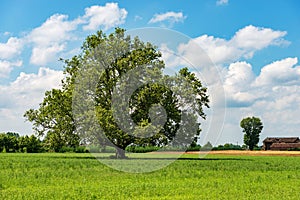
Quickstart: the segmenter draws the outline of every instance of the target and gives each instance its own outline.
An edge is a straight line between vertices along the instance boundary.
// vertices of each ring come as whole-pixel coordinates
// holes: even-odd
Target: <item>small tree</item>
[[[204,151],[208,151],[212,149],[213,147],[213,145],[208,141],[202,148],[201,146],[201,150]]]
[[[22,152],[31,153],[35,153],[42,152],[42,144],[40,140],[35,136],[33,135],[29,136],[25,135],[27,136],[23,136],[19,137],[18,141],[19,143],[19,151]]]
[[[17,151],[18,147],[17,135],[15,134],[13,134],[9,132],[8,134],[6,133],[1,133],[0,136],[0,151],[4,151],[4,148],[6,152],[13,152]]]
[[[263,128],[263,125],[260,119],[256,117],[252,116],[254,117],[248,117],[243,119],[240,123],[241,129],[242,127],[244,134],[244,144],[248,146],[250,150],[253,150],[255,146],[257,146],[259,139],[260,134]]]

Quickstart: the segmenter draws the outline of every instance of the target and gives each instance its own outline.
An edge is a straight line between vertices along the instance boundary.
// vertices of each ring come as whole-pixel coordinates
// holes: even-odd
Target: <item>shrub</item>
[[[73,152],[76,150],[72,147],[71,147],[64,146],[60,148],[58,152],[60,153]]]
[[[191,146],[185,151],[200,151],[201,147],[200,145],[195,145],[197,146]]]
[[[208,142],[199,150],[204,151],[208,151],[212,150],[213,146],[210,142]]]
[[[85,146],[77,146],[75,149],[75,153],[88,153],[89,152],[86,148]]]
[[[134,153],[144,153],[156,151],[160,149],[160,147],[154,146],[137,146],[131,145],[133,146],[128,146],[126,149],[126,151]]]
[[[215,147],[211,149],[213,150],[243,150],[243,148],[241,146],[233,144],[229,144],[227,143],[223,145],[218,145],[218,147]]]

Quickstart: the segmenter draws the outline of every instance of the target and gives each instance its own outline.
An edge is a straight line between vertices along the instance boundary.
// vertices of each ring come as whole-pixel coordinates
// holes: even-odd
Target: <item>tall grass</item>
[[[300,177],[300,157],[286,157],[222,156],[210,156],[200,160],[197,155],[185,155],[167,167],[155,172],[140,174],[133,174],[116,171],[102,164],[89,154],[57,154],[48,153],[44,154],[0,154],[0,199],[106,199],[299,199]],[[144,154],[132,155],[140,158]]]

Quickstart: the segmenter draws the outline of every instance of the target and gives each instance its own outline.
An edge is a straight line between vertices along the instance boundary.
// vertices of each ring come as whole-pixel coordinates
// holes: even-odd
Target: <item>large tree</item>
[[[252,117],[248,117],[241,120],[240,125],[243,130],[244,134],[244,144],[248,146],[250,150],[253,150],[255,146],[257,146],[259,139],[260,134],[263,128],[263,125],[260,119],[261,118],[254,117],[254,116]]]
[[[114,33],[107,35],[100,31],[93,35],[87,37],[82,47],[82,53],[69,60],[65,60],[66,66],[66,77],[63,81],[63,88],[59,90],[54,90],[47,92],[44,101],[38,110],[28,110],[25,115],[29,121],[34,122],[34,129],[41,134],[47,133],[47,137],[55,138],[58,144],[64,137],[69,141],[76,136],[81,136],[81,141],[88,143],[94,143],[102,145],[110,145],[115,147],[117,157],[125,157],[125,148],[130,144],[163,146],[168,144],[179,145],[188,145],[197,138],[200,133],[199,117],[205,118],[203,107],[208,107],[209,100],[207,94],[207,89],[203,87],[200,80],[186,68],[181,69],[178,74],[167,76],[163,74],[164,64],[161,58],[161,54],[153,44],[141,42],[137,37],[133,39],[125,34],[125,30],[116,28]]]

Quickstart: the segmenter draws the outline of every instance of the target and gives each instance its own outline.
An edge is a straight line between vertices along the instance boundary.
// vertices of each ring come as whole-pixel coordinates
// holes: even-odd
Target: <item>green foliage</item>
[[[242,121],[240,123],[241,128],[243,129],[244,135],[244,143],[248,146],[250,150],[253,150],[257,145],[259,141],[259,137],[261,132],[263,128],[263,125],[260,119],[256,117],[252,116],[254,117],[249,117],[242,119]]]
[[[18,138],[20,137],[19,133],[13,132],[6,132],[7,137],[8,136],[12,136]]]
[[[126,151],[134,153],[144,153],[156,151],[160,149],[160,147],[154,146],[137,146],[131,145],[133,146],[128,146],[126,149]]]
[[[136,174],[120,172],[109,168],[101,163],[89,154],[49,154],[0,154],[0,199],[10,200],[33,199],[102,199],[152,199],[156,200],[163,199],[169,200],[178,199],[265,199],[273,200],[280,199],[299,199],[297,192],[300,187],[300,165],[299,167],[300,157],[270,156],[211,156],[200,159],[198,155],[184,155],[182,159],[176,161],[167,167],[151,173]],[[137,158],[143,158],[143,154],[131,155]],[[156,162],[155,156],[150,162]],[[106,154],[99,154],[99,156],[109,156]]]
[[[0,152],[5,152],[11,153],[15,152],[34,153],[45,152],[44,147],[42,141],[40,141],[37,137],[33,135],[29,136],[25,135],[26,136],[21,136],[17,133],[7,132],[9,133],[1,133],[0,136]]]
[[[204,151],[208,151],[212,150],[213,146],[208,140],[208,142],[200,148],[202,149],[200,150]]]
[[[243,150],[243,149],[240,145],[225,143],[227,144],[221,145],[216,146],[218,147],[213,147],[212,150]]]
[[[289,149],[287,150],[289,151],[300,151],[300,148],[291,148]]]
[[[36,110],[32,109],[28,110],[24,115],[28,121],[33,122],[33,128],[39,136],[45,136],[45,142],[48,148],[57,152],[61,148],[64,146],[76,147],[75,146],[79,145],[79,138],[75,133],[74,135],[75,126],[72,115],[72,93],[66,85],[63,89],[53,89],[45,93],[45,96],[43,101],[40,105],[39,109]]]
[[[18,134],[13,133],[13,134],[10,132],[7,133],[9,134],[5,133],[1,133],[0,136],[0,151],[3,152],[16,152],[18,149],[18,137],[17,139]]]
[[[72,147],[64,146],[60,148],[58,152],[61,153],[85,153],[90,152],[85,148],[87,147],[82,146]]]
[[[18,140],[19,150],[20,152],[31,153],[37,153],[42,152],[44,151],[42,143],[36,136],[32,135],[30,137],[26,135],[27,136],[21,136]]]
[[[63,60],[66,66],[64,72],[66,76],[62,83],[62,89],[53,89],[45,93],[44,99],[37,110],[31,109],[24,114],[27,120],[33,123],[33,127],[38,136],[45,136],[45,143],[48,149],[56,152],[65,151],[65,147],[73,148],[79,145],[79,134],[82,143],[93,144],[104,146],[116,146],[117,157],[125,157],[125,148],[131,144],[147,146],[164,146],[172,141],[172,145],[189,146],[192,141],[199,136],[201,130],[198,117],[206,118],[202,107],[208,107],[209,101],[206,88],[202,86],[201,81],[186,68],[181,69],[175,76],[163,76],[164,63],[161,59],[161,54],[153,44],[143,42],[137,37],[133,39],[125,34],[125,29],[116,28],[114,33],[107,35],[100,31],[86,38],[83,44],[81,53],[68,60]],[[135,90],[128,101],[121,99],[118,106],[123,107],[129,103],[130,117],[137,126],[131,126],[132,134],[120,127],[120,122],[125,120],[115,118],[112,106],[115,88],[123,89],[126,85],[120,80],[131,71],[133,74],[132,83],[133,87],[139,80],[134,79],[141,71],[134,72],[141,66],[147,66],[143,73],[150,74],[150,78],[143,77],[143,86]],[[151,110],[155,104],[164,108],[166,112],[166,121],[160,128],[156,128],[155,120],[151,119]],[[169,88],[162,83],[169,85],[184,85],[186,81],[191,86],[186,89],[177,87],[171,88],[183,95],[179,97]],[[92,99],[92,109],[81,108],[76,104],[84,102],[88,99]],[[156,112],[156,121],[165,121],[157,117],[164,114]],[[188,118],[184,124],[180,124],[182,116]],[[96,81],[95,88],[86,88],[85,85],[92,85]],[[74,117],[74,109],[79,108],[79,114]],[[163,81],[157,84],[153,79],[154,77]],[[177,133],[180,126],[188,127]],[[195,110],[191,115],[187,114],[188,110]],[[147,138],[149,132],[157,133]],[[180,136],[177,140],[173,140],[176,134]],[[94,120],[97,124],[90,124]],[[95,109],[96,116],[92,115]],[[89,104],[83,104],[88,108]],[[94,78],[97,74],[96,80]]]
[[[131,145],[133,146],[128,146],[126,149],[126,151],[134,153],[142,153],[153,152],[157,151],[161,149],[161,147],[155,146],[137,146]],[[166,147],[165,146],[164,151],[181,151],[179,152],[186,151],[200,151],[201,147],[200,145],[196,145],[194,146],[189,146],[188,148],[180,146],[178,147],[172,146]]]

